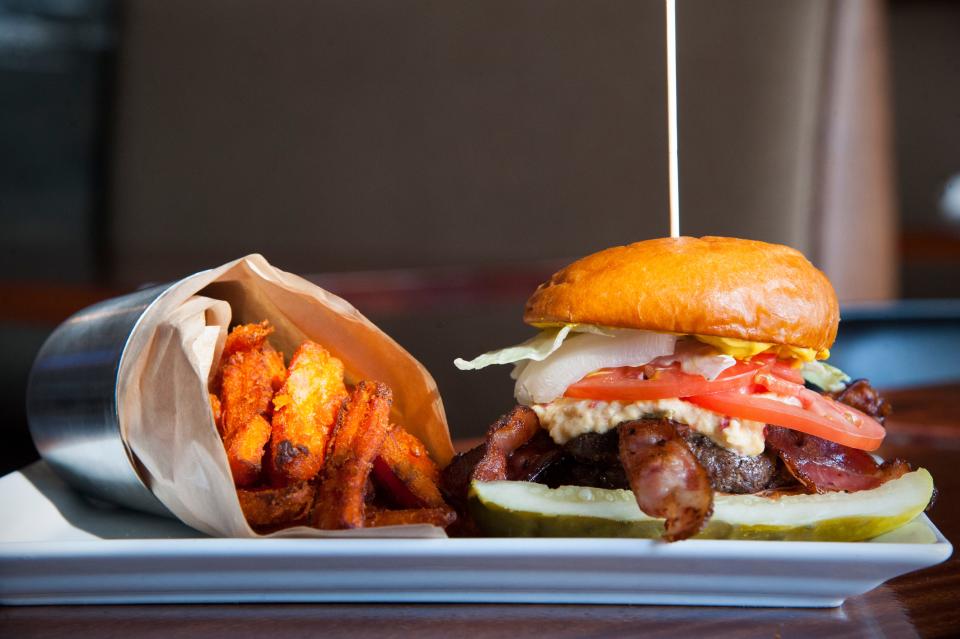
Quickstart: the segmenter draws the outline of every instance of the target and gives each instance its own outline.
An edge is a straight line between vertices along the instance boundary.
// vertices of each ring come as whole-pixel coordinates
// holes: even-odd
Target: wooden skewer
[[[670,222],[670,237],[680,237],[679,213],[680,208],[679,197],[678,140],[677,109],[676,45],[676,21],[675,0],[665,0],[666,10],[667,79],[668,142],[669,186]]]

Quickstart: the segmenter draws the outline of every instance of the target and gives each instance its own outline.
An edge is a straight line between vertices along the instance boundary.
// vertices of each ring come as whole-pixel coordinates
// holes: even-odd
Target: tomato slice
[[[805,388],[799,370],[772,355],[760,355],[747,362],[739,362],[710,381],[701,376],[683,373],[677,365],[654,371],[649,379],[643,378],[649,367],[624,367],[602,370],[588,376],[568,388],[564,397],[626,402],[675,398],[681,398],[702,407],[724,415],[781,426],[813,435],[844,445],[868,451],[876,449],[885,437],[883,425],[862,412]],[[796,399],[800,407],[758,395],[766,391]]]
[[[788,381],[778,376],[769,369],[762,369],[756,373],[754,380],[754,384],[760,387],[760,391],[765,390],[781,395],[792,397],[799,397],[805,387],[801,384]]]
[[[676,366],[656,371],[651,379],[643,379],[643,368],[623,367],[601,370],[584,378],[567,388],[564,397],[602,400],[637,401],[674,398],[741,389],[749,386],[760,367],[755,364],[740,362],[725,370],[715,380],[710,381],[699,375],[683,373]]]
[[[780,359],[773,354],[764,353],[755,356],[749,360],[752,363],[761,363],[766,367],[775,375],[780,378],[796,384],[803,385],[804,381],[799,367],[795,367],[791,362]]]
[[[736,391],[701,395],[684,398],[689,402],[724,415],[781,426],[819,437],[850,447],[868,451],[875,450],[884,439],[885,430],[880,423],[860,411],[804,388],[796,395],[803,405],[798,407],[772,399]]]

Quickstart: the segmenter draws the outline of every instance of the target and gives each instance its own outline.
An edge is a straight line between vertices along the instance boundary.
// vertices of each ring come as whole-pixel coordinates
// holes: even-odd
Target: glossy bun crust
[[[582,323],[604,326],[725,337],[823,350],[831,346],[836,336],[839,314],[837,297],[827,277],[794,248],[756,241],[719,237],[655,239],[607,249],[582,258],[553,275],[549,281],[541,285],[527,302],[523,320],[529,324]]]

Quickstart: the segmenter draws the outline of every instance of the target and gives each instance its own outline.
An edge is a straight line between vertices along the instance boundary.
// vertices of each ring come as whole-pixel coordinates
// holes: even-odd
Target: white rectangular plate
[[[924,515],[885,537],[863,543],[731,541],[692,540],[674,544],[628,539],[213,539],[171,520],[90,503],[61,482],[42,461],[0,479],[0,603],[10,605],[65,604],[263,602],[456,602],[715,605],[818,607],[838,606],[848,597],[861,594],[898,575],[942,562],[950,556],[953,547]]]

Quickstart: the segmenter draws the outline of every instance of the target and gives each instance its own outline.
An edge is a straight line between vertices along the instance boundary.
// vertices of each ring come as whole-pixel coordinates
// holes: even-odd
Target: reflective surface
[[[838,609],[826,610],[620,606],[472,605],[441,606],[437,605],[318,605],[155,607],[23,608],[0,610],[0,628],[13,636],[53,636],[69,631],[72,636],[124,636],[151,637],[188,636],[227,633],[234,637],[342,636],[381,639],[400,636],[433,637],[518,637],[541,636],[557,639],[571,637],[695,637],[707,634],[712,637],[889,637],[906,638],[919,636],[906,610],[896,601],[896,595],[885,587]]]
[[[59,326],[41,348],[30,374],[27,395],[27,412],[31,433],[38,450],[66,481],[88,494],[150,512],[165,513],[165,509],[143,484],[121,440],[116,399],[117,375],[122,355],[132,330],[146,309],[168,286],[163,285],[102,302],[79,312]]]

